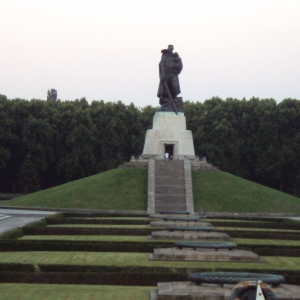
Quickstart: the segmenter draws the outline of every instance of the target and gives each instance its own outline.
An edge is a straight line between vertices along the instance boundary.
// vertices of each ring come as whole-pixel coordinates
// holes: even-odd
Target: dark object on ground
[[[205,283],[224,284],[236,284],[242,281],[259,280],[272,285],[277,286],[284,282],[284,277],[280,275],[269,274],[259,273],[255,273],[233,272],[204,272],[200,273],[193,273],[189,275],[186,279],[197,284]]]
[[[240,299],[243,300],[256,300],[257,281],[243,281],[236,285],[231,292],[229,299],[232,300]],[[275,294],[273,292],[267,284],[263,282],[260,282],[259,285],[260,287],[265,300],[276,300]]]
[[[167,227],[167,230],[172,231],[205,231],[209,232],[214,230],[214,228],[215,227],[211,226],[202,227],[204,226],[199,226],[191,227],[193,226],[187,227],[174,226],[170,227]]]
[[[188,211],[161,211],[158,213],[163,214],[169,214],[184,215],[184,214],[187,215],[191,213]]]
[[[231,250],[237,248],[237,245],[234,243],[215,242],[177,242],[173,244],[175,245],[173,246],[180,248],[180,249],[185,248],[191,248],[195,249],[199,248],[206,249],[216,249],[214,250],[223,249],[227,249]]]
[[[163,220],[166,221],[192,221],[197,222],[195,221],[199,221],[202,219],[199,217],[180,217],[174,216],[171,216],[167,217],[163,217]]]

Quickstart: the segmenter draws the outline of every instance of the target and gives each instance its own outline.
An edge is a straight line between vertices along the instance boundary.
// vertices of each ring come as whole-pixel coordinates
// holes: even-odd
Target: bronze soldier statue
[[[159,103],[161,106],[159,111],[175,111],[177,114],[177,111],[182,112],[182,97],[176,97],[181,93],[179,81],[178,76],[182,70],[183,66],[182,61],[177,52],[173,53],[174,48],[173,45],[168,45],[168,49],[161,50],[162,55],[161,60],[159,64],[159,73],[160,81],[157,96],[160,98]]]

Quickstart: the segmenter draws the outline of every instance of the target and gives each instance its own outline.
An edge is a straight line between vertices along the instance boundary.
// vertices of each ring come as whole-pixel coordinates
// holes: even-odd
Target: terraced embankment
[[[0,289],[4,296],[10,292],[8,283],[13,285],[15,291],[22,291],[22,283],[27,283],[28,289],[23,286],[23,291],[29,292],[38,290],[36,283],[51,284],[46,285],[46,289],[61,299],[71,299],[60,295],[67,292],[68,284],[75,284],[74,291],[70,288],[70,296],[81,285],[91,285],[91,290],[85,290],[85,299],[97,299],[97,292],[100,299],[113,299],[120,290],[113,286],[125,286],[123,299],[148,299],[150,286],[156,286],[157,282],[172,281],[185,281],[188,273],[203,271],[251,271],[284,275],[287,283],[296,284],[300,283],[300,227],[298,222],[281,219],[207,219],[219,231],[228,232],[234,239],[240,249],[250,249],[262,257],[265,263],[236,263],[148,261],[148,255],[155,248],[169,247],[173,245],[173,241],[167,240],[149,240],[148,235],[152,232],[161,228],[149,228],[150,219],[145,215],[136,216],[104,215],[57,214],[44,220],[31,224],[0,236]],[[131,287],[136,289],[139,298],[134,297]],[[31,299],[42,299],[32,293]],[[60,284],[59,288],[55,289],[53,284]],[[49,296],[45,295],[45,299],[56,299]]]

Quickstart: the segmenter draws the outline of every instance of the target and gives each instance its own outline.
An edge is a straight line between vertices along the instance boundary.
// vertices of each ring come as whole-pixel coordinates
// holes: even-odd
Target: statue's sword
[[[171,101],[172,106],[175,113],[178,114],[177,109],[176,107],[173,99],[167,84],[165,80],[164,82],[164,85],[169,97]]]

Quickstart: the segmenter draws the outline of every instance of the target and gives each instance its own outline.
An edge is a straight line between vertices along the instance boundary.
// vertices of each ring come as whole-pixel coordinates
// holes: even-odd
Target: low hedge
[[[80,241],[63,241],[49,240],[45,241],[27,240],[19,240],[15,241],[5,240],[0,242],[0,252],[36,251],[64,251],[66,252],[71,251],[94,252],[127,252],[152,253],[154,248],[168,248],[174,246],[174,242],[162,242],[158,241],[152,242],[122,242]],[[300,246],[268,245],[260,245],[238,244],[238,250],[249,250],[261,256],[279,256],[300,257]]]
[[[152,231],[156,231],[159,229],[149,228],[140,229],[124,228],[84,228],[62,227],[43,227],[37,228],[27,227],[23,229],[24,231],[24,235],[121,235],[146,236],[150,235]]]
[[[122,225],[149,225],[151,221],[147,220],[133,220],[127,219],[129,220],[123,219],[90,219],[80,218],[76,219],[72,218],[57,218],[53,219],[47,219],[47,224],[51,225],[60,224],[101,224]]]
[[[47,221],[45,219],[41,219],[41,220],[36,221],[23,226],[22,228],[24,229],[29,228],[38,228],[47,226]]]
[[[188,268],[174,268],[170,269],[155,267],[157,268],[150,268],[132,267],[128,269],[128,267],[119,269],[115,267],[108,267],[100,269],[93,268],[89,266],[72,266],[72,270],[67,271],[64,265],[47,266],[39,265],[39,271],[33,272],[14,272],[4,271],[0,272],[0,283],[40,283],[63,284],[84,284],[119,285],[152,286],[156,286],[158,281],[159,282],[187,281],[187,274],[198,272],[217,271],[236,272],[236,270],[224,269],[213,270],[209,268]],[[300,280],[300,271],[263,270],[261,270],[256,273],[268,273],[281,275],[285,277],[285,283],[290,284],[298,284]],[[240,269],[239,272],[247,272],[250,270],[244,269]]]
[[[136,286],[157,286],[157,282],[176,281],[186,281],[186,275],[165,273],[159,274],[147,273],[149,274],[141,273],[67,273],[42,273],[44,272],[36,273],[12,272],[0,272],[0,283],[27,283],[50,284],[78,284],[113,285]]]
[[[24,234],[23,235],[23,230],[22,228],[18,228],[18,229],[11,230],[0,235],[0,240],[13,239],[17,239],[23,236]]]
[[[244,221],[238,222],[234,222],[214,221],[210,221],[210,222],[213,226],[220,227],[230,227],[251,228],[258,228],[279,229],[285,229],[296,230],[300,230],[300,223],[298,222],[272,222],[268,223],[260,222],[242,222]]]
[[[84,265],[62,265],[58,264],[54,265],[46,264],[40,264],[38,265],[40,272],[53,272],[66,273],[64,272],[71,273],[91,273],[89,272],[96,273],[141,273],[146,274],[151,273],[149,274],[166,273],[176,273],[189,274],[189,268],[172,268],[172,269],[165,267],[146,267],[128,266],[124,267],[110,266]]]
[[[34,265],[30,264],[11,263],[1,263],[0,266],[0,274],[5,271],[8,272],[35,272],[35,268]]]
[[[261,222],[259,221],[273,222],[277,223],[289,221],[295,222],[297,222],[293,220],[280,217],[281,218],[269,217],[271,218],[265,217],[237,217],[227,216],[229,217],[224,216],[220,217],[214,216],[209,216],[205,218],[208,219],[217,219],[224,220],[243,221],[256,221]]]
[[[84,218],[92,218],[107,217],[111,218],[116,217],[116,218],[123,217],[148,217],[150,216],[146,213],[139,213],[135,214],[123,212],[125,213],[122,213],[124,214],[111,212],[112,213],[64,213],[64,216],[70,218],[77,218],[75,217]]]
[[[46,220],[48,220],[61,219],[65,217],[65,213],[59,212],[60,213],[53,214],[49,216],[46,217]]]
[[[165,230],[160,228],[143,228],[139,229],[127,228],[87,228],[65,227],[37,227],[27,226],[23,227],[24,235],[109,235],[142,236],[148,236],[154,231]],[[249,231],[219,230],[218,228],[217,232],[222,232],[228,234],[232,238],[240,238],[263,239],[269,239],[292,240],[300,240],[300,232],[284,232],[256,231]]]
[[[149,243],[131,242],[95,242],[59,241],[53,241],[49,240],[45,241],[37,241],[20,240],[16,241],[0,241],[0,252],[6,252],[35,251],[72,251],[95,252],[133,252],[148,253],[152,253],[154,248],[162,248],[171,247],[175,244],[172,242],[153,242]]]
[[[260,239],[265,239],[286,240],[299,240],[300,238],[300,232],[294,232],[296,233],[290,232],[279,232],[273,231],[275,232],[265,231],[248,231],[220,230],[219,229],[215,231],[222,232],[227,234],[232,238],[239,238]]]

